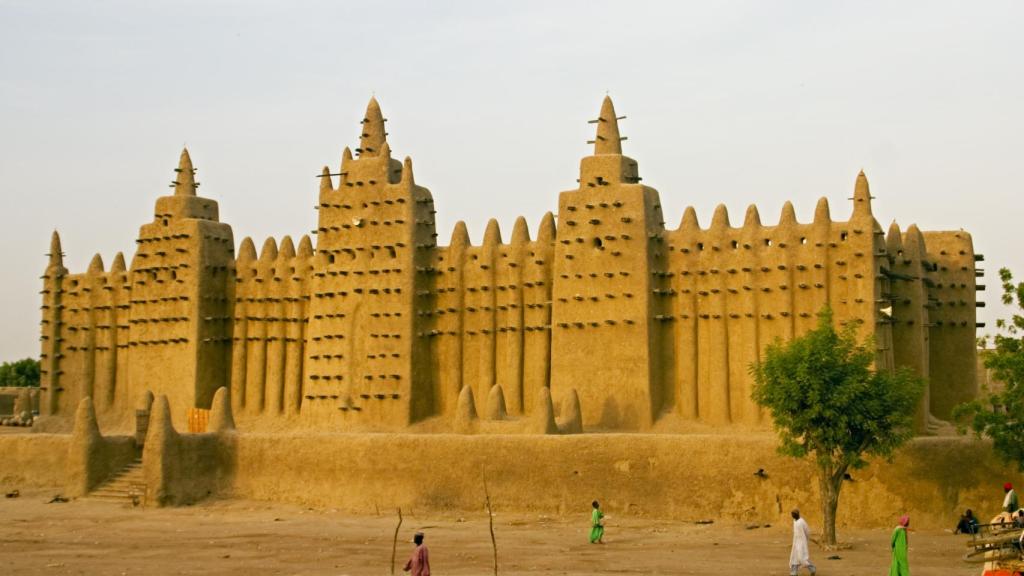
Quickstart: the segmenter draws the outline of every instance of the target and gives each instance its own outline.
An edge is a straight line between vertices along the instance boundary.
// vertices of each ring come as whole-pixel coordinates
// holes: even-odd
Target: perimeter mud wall
[[[766,523],[781,522],[795,506],[803,509],[812,523],[820,523],[817,481],[809,464],[777,455],[773,436],[677,435],[467,436],[445,435],[274,435],[240,434],[237,441],[233,496],[237,497],[334,507],[354,513],[390,512],[400,505],[405,510],[479,512],[483,507],[482,476],[485,472],[495,510],[556,515],[588,511],[592,499],[600,500],[607,513],[693,521],[703,519]],[[839,525],[862,527],[889,527],[901,513],[909,513],[919,528],[951,528],[964,508],[972,508],[984,518],[997,514],[1002,498],[1001,483],[1024,479],[997,461],[985,443],[969,438],[925,438],[912,441],[891,463],[882,462],[852,473],[840,496]],[[767,478],[755,475],[762,468]]]
[[[5,492],[15,489],[23,490],[27,488],[62,488],[66,480],[66,471],[71,435],[30,433],[0,434],[0,490]]]
[[[242,433],[211,441],[215,434],[189,435],[203,447],[179,445],[190,457],[171,466],[176,470],[171,483],[159,483],[173,495],[165,504],[192,502],[208,496],[242,498],[336,508],[359,515],[402,508],[416,512],[480,513],[483,508],[482,476],[485,472],[496,511],[559,515],[585,512],[596,498],[608,514],[692,521],[707,519],[744,523],[777,523],[785,521],[791,508],[801,508],[812,524],[820,525],[817,482],[810,464],[777,455],[772,436],[617,434],[553,436],[495,436],[347,434],[264,435]],[[906,446],[891,463],[882,461],[852,473],[840,496],[839,526],[870,528],[890,526],[899,514],[909,513],[917,527],[932,529],[951,528],[965,507],[988,519],[1000,510],[1003,481],[1024,484],[1024,476],[997,461],[986,443],[971,438],[918,438]],[[0,490],[64,486],[70,435],[28,434],[0,435]],[[216,444],[214,463],[190,462],[210,452]]]

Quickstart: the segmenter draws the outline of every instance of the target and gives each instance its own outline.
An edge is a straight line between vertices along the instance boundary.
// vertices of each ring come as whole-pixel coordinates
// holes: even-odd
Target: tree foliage
[[[40,369],[38,360],[30,358],[26,358],[13,362],[5,362],[0,365],[0,387],[38,387],[40,384]]]
[[[767,347],[763,361],[750,367],[755,380],[753,400],[770,411],[780,442],[779,452],[798,458],[810,457],[817,465],[824,514],[826,543],[835,544],[835,512],[842,481],[848,470],[863,467],[870,456],[887,457],[913,435],[913,416],[923,391],[924,381],[905,368],[894,372],[873,370],[875,351],[857,341],[855,328],[852,324],[839,331],[835,329],[831,310],[827,307],[819,313],[818,327],[788,342],[777,341]]]
[[[984,356],[985,367],[992,371],[993,379],[1006,385],[1000,392],[989,391],[975,400],[956,407],[953,413],[962,433],[968,428],[980,437],[989,437],[993,442],[993,448],[998,455],[1007,461],[1016,463],[1020,470],[1024,470],[1024,317],[1019,312],[1011,315],[1010,319],[1000,319],[995,323],[999,331],[992,340],[995,347]],[[1012,273],[1003,267],[999,272],[1002,288],[1002,302],[1007,305],[1015,305],[1018,311],[1024,310],[1024,282],[1014,283]]]

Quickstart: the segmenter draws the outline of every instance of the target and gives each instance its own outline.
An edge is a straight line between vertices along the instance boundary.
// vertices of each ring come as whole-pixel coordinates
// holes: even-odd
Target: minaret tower
[[[63,255],[59,233],[55,230],[52,235],[47,267],[43,276],[41,333],[40,382],[42,396],[40,404],[40,413],[45,416],[56,414],[62,410],[63,389],[61,385],[62,332],[61,328],[62,318],[62,303],[63,281],[68,272],[63,263]]]
[[[175,421],[183,425],[189,408],[209,408],[216,388],[227,386],[230,362],[231,310],[228,294],[234,279],[233,235],[230,226],[218,221],[218,202],[197,195],[198,184],[188,151],[183,149],[172,186],[174,194],[157,199],[153,221],[140,227],[137,250],[129,273],[132,297],[129,318],[129,384],[132,399],[144,390],[168,396]]]
[[[360,144],[354,154],[346,147],[336,188],[326,167],[321,176],[316,250],[318,260],[312,282],[303,405],[304,416],[340,429],[405,426],[428,415],[434,407],[428,355],[430,347],[423,329],[427,320],[416,312],[430,307],[432,278],[431,256],[436,243],[433,202],[429,190],[415,184],[411,159],[402,162],[392,158],[381,108],[375,98],[371,98],[361,123]]]
[[[593,155],[582,158],[578,189],[560,193],[552,307],[552,393],[557,397],[575,387],[580,397],[585,427],[649,429],[661,407],[659,356],[661,328],[654,294],[655,284],[652,272],[657,270],[664,226],[657,190],[641,185],[636,161],[623,155],[617,120],[611,99],[605,97],[598,120]]]

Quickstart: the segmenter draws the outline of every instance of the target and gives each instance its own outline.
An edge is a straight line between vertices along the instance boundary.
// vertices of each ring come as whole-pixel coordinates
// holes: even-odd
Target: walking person
[[[899,518],[899,524],[894,530],[891,539],[891,560],[889,576],[910,576],[907,551],[908,547],[908,538],[907,531],[909,527],[909,516],[904,515]]]
[[[414,543],[417,545],[403,569],[403,571],[410,572],[410,576],[430,576],[430,570],[428,550],[424,542],[424,534],[418,531],[414,536]]]
[[[806,567],[811,575],[816,574],[816,568],[810,560],[808,542],[810,539],[810,529],[806,521],[802,518],[798,509],[794,509],[791,513],[793,520],[793,538],[790,559],[790,576],[797,576],[801,566]]]
[[[604,528],[603,521],[604,515],[600,508],[599,501],[592,501],[591,528],[589,540],[591,544],[597,543],[599,544],[603,544],[603,538]]]

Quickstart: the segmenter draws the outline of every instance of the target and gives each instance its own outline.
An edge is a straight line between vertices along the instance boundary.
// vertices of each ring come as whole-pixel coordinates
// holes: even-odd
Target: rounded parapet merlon
[[[226,387],[220,387],[215,393],[212,401],[210,415],[207,427],[208,431],[216,433],[230,432],[236,429],[232,408],[229,389]]]
[[[730,224],[728,210],[725,204],[720,203],[716,207],[713,216],[710,228],[717,230],[724,230],[730,228]]]
[[[249,263],[257,259],[257,255],[254,243],[251,237],[246,236],[241,242],[238,251],[238,255],[236,261],[238,263]]]
[[[557,234],[557,230],[554,215],[550,212],[546,212],[542,218],[537,233],[537,241],[541,243],[553,243]]]
[[[493,385],[488,395],[487,412],[487,419],[492,421],[505,420],[507,417],[507,412],[505,398],[503,390],[500,385]]]
[[[297,253],[297,257],[305,259],[313,256],[314,250],[313,250],[311,238],[307,235],[303,235],[299,242]]]
[[[98,275],[102,275],[105,273],[103,260],[100,254],[96,253],[91,260],[89,265],[87,269],[87,274],[96,276]]]
[[[560,434],[578,434],[583,432],[581,405],[578,394],[575,388],[571,388],[561,401],[561,418],[558,419],[558,429]]]
[[[530,420],[529,431],[535,434],[549,435],[558,433],[558,427],[555,419],[553,405],[550,388],[543,386],[538,392],[538,397],[535,408]]]
[[[895,257],[903,252],[902,234],[899,225],[894,219],[889,228],[885,239],[886,245],[886,250],[890,256]]]

